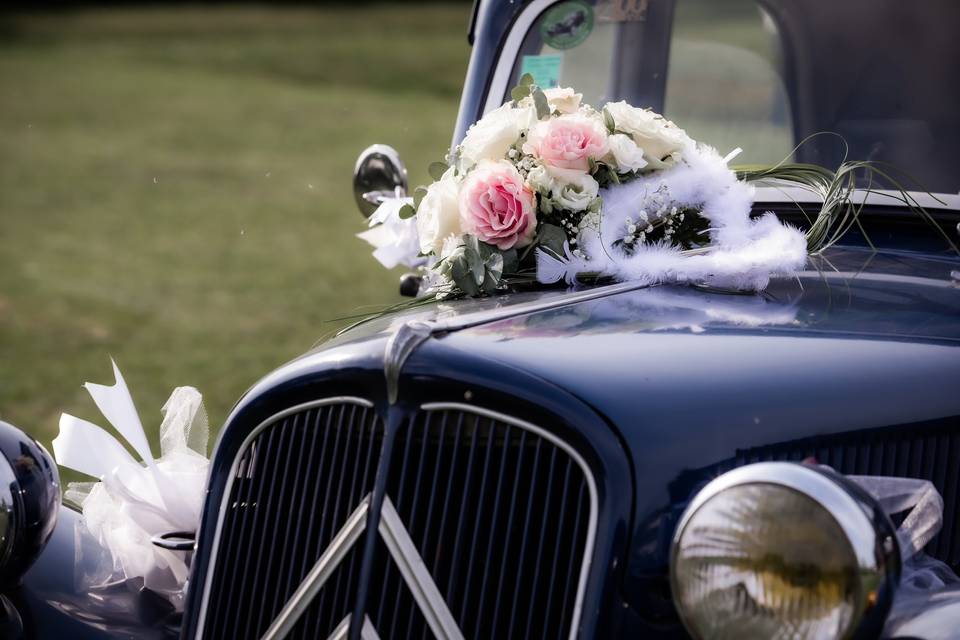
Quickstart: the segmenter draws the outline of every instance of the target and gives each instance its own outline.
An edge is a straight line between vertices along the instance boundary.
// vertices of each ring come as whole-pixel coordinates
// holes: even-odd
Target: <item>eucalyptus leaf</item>
[[[447,171],[450,166],[443,162],[434,162],[429,165],[428,170],[429,174],[433,180],[438,181],[442,178],[443,174]]]
[[[414,202],[414,208],[418,210],[423,199],[427,193],[427,188],[420,186],[415,189],[413,198]]]
[[[411,218],[415,216],[417,212],[413,206],[409,204],[405,204],[399,209],[398,215],[401,220],[405,220]]]
[[[502,277],[504,265],[504,260],[502,255],[498,253],[495,253],[488,258],[485,263],[486,275],[487,276],[485,280],[494,286],[494,287],[498,285]]]
[[[520,79],[518,85],[511,90],[511,97],[515,102],[519,102],[530,95],[531,89],[534,85],[534,79],[532,75],[526,72]]]
[[[466,260],[462,258],[454,261],[451,265],[450,276],[456,286],[465,294],[472,297],[478,295],[480,291],[472,272],[469,268]]]
[[[545,94],[540,88],[535,88],[532,93],[532,95],[536,109],[538,119],[543,119],[551,114],[549,103]]]
[[[514,273],[519,267],[519,256],[517,250],[514,248],[501,252],[500,254],[503,261],[502,270],[506,273]]]
[[[492,255],[497,254],[501,251],[493,245],[483,242],[478,241],[477,244],[480,255],[485,261],[489,259]]]
[[[558,226],[544,223],[541,227],[537,237],[537,241],[540,246],[549,250],[555,255],[559,257],[564,256],[564,245],[567,240],[566,233]]]
[[[518,103],[530,95],[529,86],[521,86],[519,85],[511,90],[511,98],[513,101]]]

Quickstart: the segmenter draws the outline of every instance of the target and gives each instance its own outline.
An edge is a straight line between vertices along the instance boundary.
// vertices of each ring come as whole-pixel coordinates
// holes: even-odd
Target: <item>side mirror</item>
[[[374,144],[360,154],[355,167],[353,183],[354,195],[358,208],[365,217],[370,217],[384,199],[388,197],[402,197],[406,195],[408,186],[407,171],[396,150],[387,145]]]

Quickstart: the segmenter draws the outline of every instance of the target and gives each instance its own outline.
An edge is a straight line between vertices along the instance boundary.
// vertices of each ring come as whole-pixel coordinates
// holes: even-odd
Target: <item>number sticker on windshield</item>
[[[559,86],[560,75],[560,71],[562,63],[562,55],[558,54],[550,54],[552,55],[530,56],[523,56],[521,68],[521,76],[528,73],[533,77],[535,84],[542,88],[553,88]]]
[[[543,41],[547,46],[561,50],[576,47],[586,40],[593,28],[594,18],[592,7],[581,0],[572,0],[555,6],[546,13],[540,25],[540,31]]]
[[[602,0],[597,4],[596,11],[596,21],[602,23],[607,22],[619,23],[644,21],[648,10],[649,0]]]

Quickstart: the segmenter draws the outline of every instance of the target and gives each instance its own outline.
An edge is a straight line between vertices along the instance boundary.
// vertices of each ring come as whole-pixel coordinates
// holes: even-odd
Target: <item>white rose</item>
[[[459,195],[459,184],[454,176],[452,167],[437,181],[430,185],[418,208],[416,218],[421,252],[425,254],[439,252],[445,240],[452,235],[458,235],[462,233],[460,222],[458,199]]]
[[[551,167],[546,170],[551,177],[549,195],[544,198],[548,201],[548,209],[552,207],[573,212],[585,211],[598,196],[599,186],[595,179],[587,173],[582,171]]]
[[[644,157],[644,150],[637,146],[631,137],[623,134],[614,134],[608,138],[610,151],[616,165],[616,169],[621,173],[636,171],[642,169],[648,165],[647,161]]]
[[[573,88],[552,88],[543,90],[552,111],[558,111],[564,114],[575,113],[579,109],[582,98],[582,94],[575,92]]]
[[[497,109],[487,114],[469,128],[461,145],[461,156],[465,161],[465,169],[484,160],[500,160],[505,158],[507,152],[518,140],[522,132],[530,128],[536,121],[536,114],[532,108],[523,106],[514,108],[511,103],[506,103]]]
[[[623,101],[613,103],[609,103],[604,107],[614,120],[616,129],[630,134],[634,142],[642,149],[649,168],[662,169],[673,165],[680,159],[682,150],[693,142],[683,130],[653,111],[634,107]]]

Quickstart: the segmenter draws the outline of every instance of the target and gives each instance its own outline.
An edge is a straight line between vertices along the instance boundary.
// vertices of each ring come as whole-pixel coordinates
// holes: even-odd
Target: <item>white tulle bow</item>
[[[115,384],[111,386],[88,383],[84,385],[103,415],[142,459],[139,463],[116,438],[99,426],[67,414],[61,414],[58,437],[52,441],[57,464],[100,479],[95,483],[70,483],[65,495],[66,499],[82,506],[84,523],[89,531],[111,554],[113,569],[104,573],[111,579],[142,577],[146,587],[165,595],[176,605],[182,604],[188,569],[185,553],[158,548],[151,543],[152,536],[166,533],[195,531],[199,523],[209,462],[205,455],[208,435],[207,419],[200,393],[193,387],[177,387],[161,410],[164,416],[160,429],[161,457],[154,459],[140,419],[120,370],[113,362]]]

